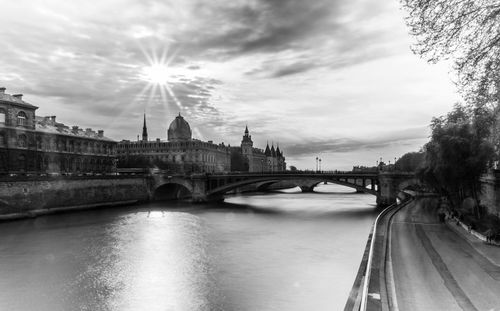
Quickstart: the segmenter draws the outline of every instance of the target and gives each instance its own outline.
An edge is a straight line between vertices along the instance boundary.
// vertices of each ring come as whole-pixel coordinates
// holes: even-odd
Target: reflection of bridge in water
[[[227,193],[245,187],[253,186],[253,190],[264,191],[274,184],[285,183],[291,187],[299,187],[304,192],[313,192],[314,187],[323,182],[329,182],[352,188],[359,192],[368,193],[377,196],[377,205],[387,205],[395,202],[398,193],[410,185],[418,183],[412,173],[400,172],[365,172],[317,173],[291,172],[267,173],[243,173],[211,174],[195,174],[187,176],[181,175],[169,175],[161,171],[152,173],[151,198],[156,200],[189,198],[196,202],[201,202],[222,200]]]

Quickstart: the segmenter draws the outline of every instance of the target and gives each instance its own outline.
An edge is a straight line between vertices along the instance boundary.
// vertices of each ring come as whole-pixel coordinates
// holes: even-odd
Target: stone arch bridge
[[[374,195],[379,206],[389,205],[395,202],[399,192],[409,186],[418,183],[413,173],[395,172],[369,172],[313,173],[293,172],[265,173],[259,174],[255,173],[195,174],[187,176],[181,175],[171,175],[161,172],[155,172],[150,175],[151,179],[150,188],[150,199],[154,200],[175,199],[190,199],[195,202],[202,202],[223,200],[225,194],[239,188],[253,185],[255,190],[263,190],[273,184],[285,182],[289,185],[300,187],[303,192],[313,192],[314,187],[323,182],[329,182],[353,188],[358,192],[362,192]]]

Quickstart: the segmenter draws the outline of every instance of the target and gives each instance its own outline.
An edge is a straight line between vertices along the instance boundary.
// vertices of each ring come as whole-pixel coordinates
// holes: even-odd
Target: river
[[[294,189],[272,193],[228,197],[224,203],[199,205],[185,203],[165,202],[52,215],[31,219],[0,223],[0,310],[259,310],[341,310],[344,306],[356,274],[375,214],[375,199],[372,195],[352,193],[351,189],[333,185],[321,185],[314,189],[320,193],[303,193]]]

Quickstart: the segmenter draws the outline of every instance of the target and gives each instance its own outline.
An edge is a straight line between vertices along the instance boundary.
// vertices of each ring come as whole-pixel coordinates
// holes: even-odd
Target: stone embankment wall
[[[149,182],[147,178],[136,176],[82,176],[78,177],[61,176],[57,177],[25,177],[21,179],[8,178],[0,180],[0,219],[19,218],[49,213],[56,211],[88,208],[121,204],[129,204],[142,201],[147,201],[150,197]]]
[[[480,196],[481,204],[487,207],[487,213],[499,216],[500,212],[500,174],[484,174],[481,179],[481,187],[482,187]]]

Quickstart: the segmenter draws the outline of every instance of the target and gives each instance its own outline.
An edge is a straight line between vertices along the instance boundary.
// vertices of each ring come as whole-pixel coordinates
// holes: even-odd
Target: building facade
[[[5,93],[6,88],[0,88],[0,174],[27,173],[59,173],[63,174],[84,173],[102,173],[114,171],[116,142],[104,136],[104,132],[100,130],[96,132],[89,128],[84,130],[76,126],[70,128],[62,123],[56,122],[56,116],[40,117],[36,115],[37,107],[28,103],[22,99],[23,95],[19,94],[10,95]]]
[[[142,135],[142,139],[137,141],[123,140],[117,144],[118,167],[155,167],[176,173],[216,173],[234,171],[259,172],[282,171],[286,170],[285,158],[279,149],[268,155],[261,149],[254,148],[248,128],[246,128],[240,147],[232,147],[223,143],[215,144],[211,141],[206,142],[192,138],[192,132],[189,124],[180,114],[170,123],[167,133],[167,141],[157,140],[148,140],[146,121],[146,117],[144,116]],[[242,165],[235,169],[234,160],[238,158]]]

